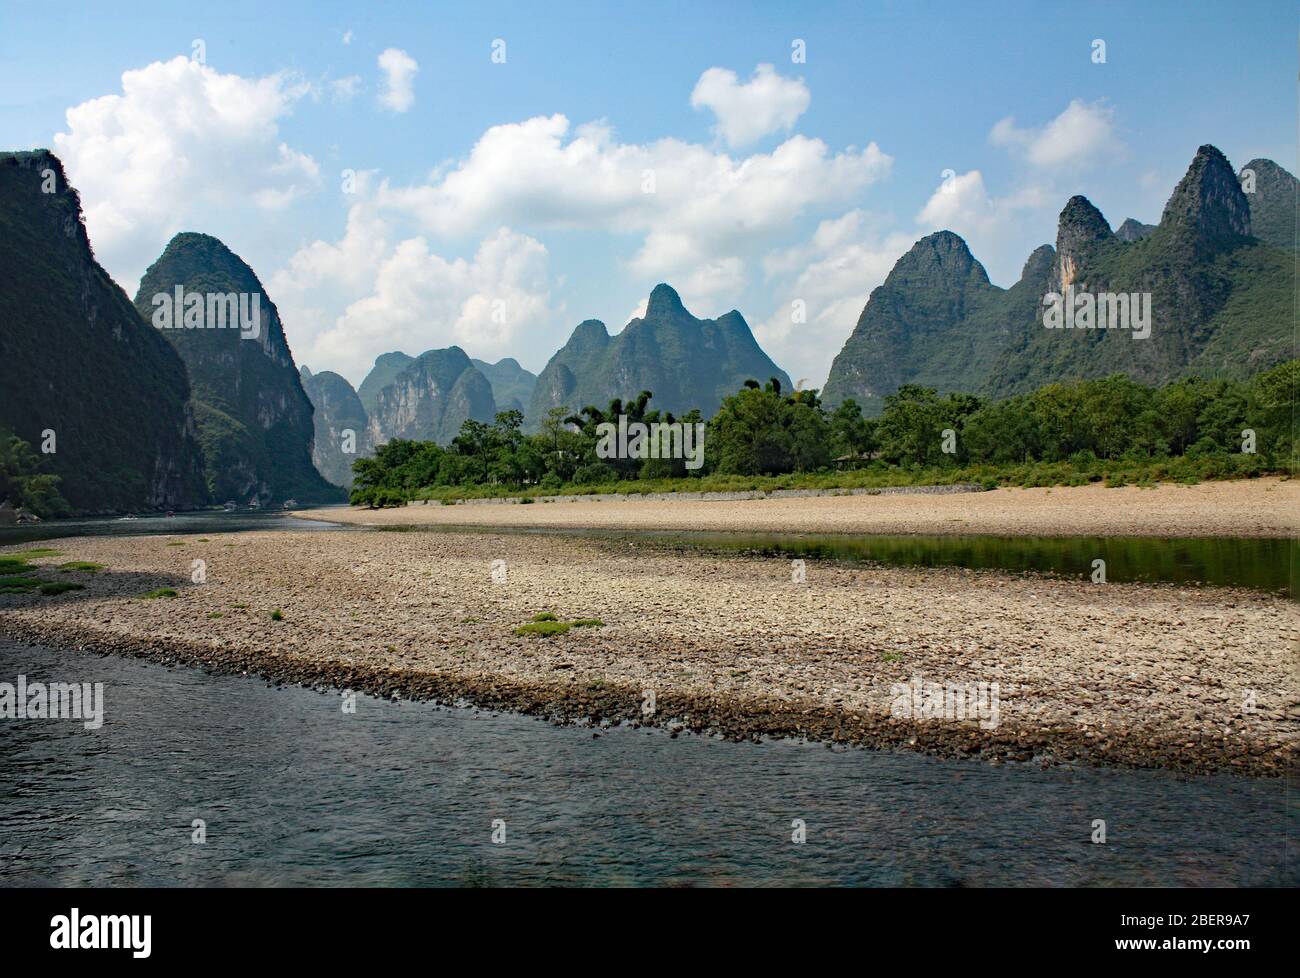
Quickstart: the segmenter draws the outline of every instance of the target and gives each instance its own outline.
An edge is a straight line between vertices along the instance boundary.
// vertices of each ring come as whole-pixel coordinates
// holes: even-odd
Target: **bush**
[[[580,485],[590,485],[614,482],[618,480],[618,473],[610,466],[604,463],[593,463],[579,468],[574,472],[573,483]]]

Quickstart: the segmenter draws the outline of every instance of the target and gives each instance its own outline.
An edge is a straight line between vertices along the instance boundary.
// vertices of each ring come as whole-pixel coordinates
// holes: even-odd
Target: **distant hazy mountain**
[[[1296,248],[1297,195],[1300,184],[1297,178],[1271,160],[1256,158],[1243,167],[1239,178],[1244,180],[1248,171],[1254,174],[1254,190],[1246,195],[1251,215],[1252,233],[1261,240],[1279,247],[1291,249]]]
[[[252,269],[217,239],[204,234],[184,233],[175,236],[142,280],[134,305],[142,317],[155,323],[180,286],[183,306],[173,309],[173,328],[160,328],[158,333],[175,347],[188,369],[208,486],[215,500],[279,502],[291,497],[303,503],[340,499],[343,495],[317,472],[311,458],[314,431],[311,403],[304,392],[277,311]],[[257,308],[256,334],[233,327],[227,311],[223,328],[217,328],[208,296],[245,296],[248,311]],[[199,315],[191,320],[188,296],[200,296]]]
[[[40,452],[44,443],[55,450],[42,456],[49,471],[61,477],[60,492],[76,510],[91,511],[194,507],[207,502],[193,420],[188,411],[189,385],[182,360],[159,332],[142,319],[125,294],[95,260],[84,228],[78,195],[67,183],[61,162],[47,150],[0,154],[0,423]],[[51,444],[42,433],[52,432]]]
[[[374,410],[379,392],[396,378],[399,373],[416,358],[401,352],[392,352],[381,355],[377,358],[371,370],[357,389],[357,393],[366,411],[370,412]]]
[[[1115,236],[1123,241],[1132,242],[1145,237],[1155,230],[1156,226],[1141,223],[1132,218],[1127,218],[1115,232]]]
[[[552,357],[538,378],[527,413],[531,423],[537,424],[551,408],[560,406],[574,412],[591,403],[604,407],[612,398],[634,396],[644,389],[653,392],[651,407],[679,414],[698,407],[707,418],[717,411],[723,398],[738,391],[746,379],[765,380],[776,376],[787,390],[792,386],[788,376],[762,351],[741,314],[734,310],[714,320],[699,320],[685,309],[676,291],[662,283],[651,292],[645,317],[632,320],[619,334],[611,338],[602,323],[592,319],[579,324],[565,346]]]
[[[313,406],[314,438],[312,459],[317,469],[329,482],[341,487],[351,487],[353,480],[352,461],[372,454],[368,416],[356,392],[345,378],[328,370],[313,374],[305,365],[300,372],[302,385]]]
[[[526,414],[537,380],[537,376],[526,370],[514,358],[505,358],[494,364],[471,358],[472,365],[483,374],[490,383],[498,410],[502,411],[514,409]]]
[[[446,445],[455,437],[467,418],[491,423],[497,410],[491,385],[460,348],[454,347],[428,351],[414,358],[398,353],[386,354],[377,359],[374,370],[362,383],[359,393],[364,406],[369,396],[370,404],[367,409],[371,442],[376,446],[395,438],[434,441]]]
[[[1145,383],[1161,383],[1185,374],[1241,376],[1272,366],[1292,355],[1291,303],[1293,254],[1252,236],[1252,207],[1262,212],[1280,241],[1288,173],[1268,161],[1258,161],[1255,201],[1249,204],[1228,161],[1212,146],[1202,146],[1168,202],[1158,227],[1129,220],[1114,234],[1102,214],[1084,197],[1072,197],[1060,215],[1056,247],[1042,246],[1027,260],[1020,281],[1008,290],[993,286],[960,237],[945,230],[924,238],[900,259],[883,284],[873,291],[855,329],[834,361],[823,396],[832,406],[852,396],[870,414],[879,413],[883,398],[907,382],[1001,398],[1056,381],[1123,373]],[[1079,292],[1151,293],[1152,333],[1142,341],[1122,329],[1048,329],[1043,326],[1044,297],[1069,285]]]

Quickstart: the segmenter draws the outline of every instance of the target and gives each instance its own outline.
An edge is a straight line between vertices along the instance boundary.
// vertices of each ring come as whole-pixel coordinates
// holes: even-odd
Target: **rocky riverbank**
[[[929,534],[986,534],[1016,536],[1182,536],[1289,537],[1300,535],[1300,481],[1263,478],[1186,485],[1163,484],[1152,488],[1088,486],[1029,489],[1007,488],[972,493],[967,487],[933,487],[937,491],[810,495],[806,493],[764,496],[732,493],[634,497],[563,497],[563,504],[541,496],[531,505],[494,505],[421,503],[381,510],[336,508],[295,513],[307,518],[374,526],[421,525],[832,533]]]
[[[1277,775],[1293,762],[1300,723],[1300,681],[1296,669],[1300,608],[1280,598],[1245,591],[1086,583],[957,570],[921,570],[808,564],[805,583],[794,583],[790,560],[674,553],[599,540],[482,533],[316,533],[256,532],[199,538],[76,538],[56,542],[61,554],[33,560],[40,566],[80,560],[107,565],[100,573],[71,572],[84,589],[59,595],[0,594],[0,631],[15,638],[264,676],[267,680],[520,711],[559,720],[644,723],[743,737],[788,736],[984,759],[1099,764]],[[540,613],[600,622],[549,638],[515,633]],[[968,697],[964,720],[942,700],[948,686]],[[914,688],[940,691],[937,712],[907,693]],[[143,597],[170,588],[177,596]]]

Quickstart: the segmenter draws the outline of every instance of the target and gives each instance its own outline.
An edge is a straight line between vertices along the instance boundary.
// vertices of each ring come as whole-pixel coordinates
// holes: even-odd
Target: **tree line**
[[[1246,459],[1228,474],[1252,474],[1293,468],[1297,461],[1295,432],[1300,360],[1292,360],[1246,381],[1189,377],[1157,387],[1145,386],[1123,375],[1050,384],[1026,394],[995,400],[908,384],[886,398],[879,418],[866,418],[852,399],[828,411],[816,390],[784,391],[779,381],[747,381],[706,423],[697,409],[678,417],[651,407],[652,393],[645,390],[631,400],[614,399],[603,409],[591,404],[572,415],[560,407],[547,412],[536,433],[524,434],[521,411],[498,412],[492,424],[468,419],[448,447],[425,441],[395,440],[377,448],[374,456],[354,461],[354,505],[395,505],[430,487],[492,487],[513,491],[616,484],[629,480],[696,479],[709,476],[769,476],[861,470],[950,470],[973,466],[1007,467],[1029,463],[1067,463],[1084,467],[1099,461],[1208,460],[1202,471],[1224,473],[1211,464],[1237,455]],[[683,458],[599,458],[596,450],[605,424],[616,424],[622,416],[630,423],[706,424],[702,467],[688,472]]]

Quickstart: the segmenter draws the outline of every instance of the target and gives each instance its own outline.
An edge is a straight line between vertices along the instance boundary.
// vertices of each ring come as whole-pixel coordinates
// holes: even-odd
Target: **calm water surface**
[[[1165,773],[1002,766],[789,742],[745,744],[646,730],[555,727],[536,719],[359,697],[356,714],[343,714],[337,696],[138,661],[0,644],[0,680],[105,682],[106,722],[94,732],[75,721],[0,720],[0,885],[375,885],[583,884],[598,885],[1298,885],[1300,876],[1285,852],[1300,816],[1282,781],[1217,776],[1182,779]],[[1091,844],[1092,820],[1106,819],[1107,844]],[[191,842],[193,819],[206,821],[207,843]],[[807,843],[791,842],[793,819],[807,823]],[[505,820],[505,844],[492,843],[494,819]]]

